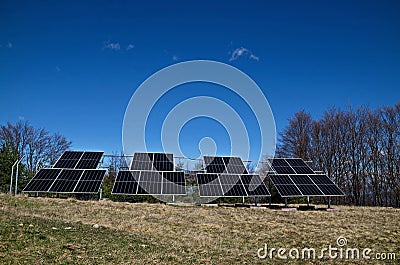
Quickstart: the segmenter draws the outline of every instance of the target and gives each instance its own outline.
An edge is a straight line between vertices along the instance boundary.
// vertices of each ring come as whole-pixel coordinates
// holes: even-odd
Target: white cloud
[[[134,47],[134,45],[132,44],[128,44],[128,46],[126,48],[127,51],[133,49]]]
[[[230,58],[229,61],[234,61],[238,59],[239,57],[244,56],[248,57],[250,59],[254,60],[259,61],[259,57],[255,55],[248,49],[244,47],[239,47],[241,48],[236,48],[232,53]]]
[[[180,58],[176,55],[173,55],[172,58],[173,61],[178,61],[179,59]]]
[[[119,43],[118,42],[112,43],[111,44],[108,40],[107,42],[104,42],[103,49],[107,49],[114,50],[116,51],[121,49],[121,47]]]

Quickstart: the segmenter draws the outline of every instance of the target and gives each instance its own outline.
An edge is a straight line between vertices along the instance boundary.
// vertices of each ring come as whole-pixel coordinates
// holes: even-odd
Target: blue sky
[[[0,1],[0,124],[24,118],[35,126],[47,128],[51,132],[60,132],[73,141],[73,149],[103,150],[109,152],[122,149],[122,125],[125,109],[136,88],[153,73],[174,63],[198,59],[215,60],[229,64],[245,72],[261,87],[273,111],[278,132],[287,124],[287,119],[303,108],[318,119],[326,108],[367,105],[373,108],[383,105],[392,105],[400,101],[400,1],[196,1],[168,2],[99,1],[81,3],[77,1]],[[195,119],[183,127],[181,140],[185,154],[192,157],[198,155],[197,140],[210,134],[217,141],[221,141],[220,154],[226,153],[227,135],[220,124],[208,119]],[[169,101],[164,99],[165,106],[156,107],[164,112],[184,96],[191,97],[177,88]],[[246,106],[238,104],[238,112],[247,112]],[[209,87],[197,85],[199,91],[210,91]],[[158,135],[155,127],[154,138]]]

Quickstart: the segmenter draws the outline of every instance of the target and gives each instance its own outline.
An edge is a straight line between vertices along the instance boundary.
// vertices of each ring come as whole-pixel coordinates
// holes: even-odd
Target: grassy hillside
[[[0,194],[0,264],[15,264],[19,263],[36,264],[86,264],[90,263],[99,264],[161,264],[267,264],[286,263],[287,261],[263,259],[257,258],[257,250],[267,244],[269,248],[314,248],[319,250],[330,245],[337,247],[336,239],[341,236],[347,239],[347,246],[353,248],[371,248],[375,252],[395,253],[398,261],[389,261],[393,264],[398,264],[400,257],[400,209],[383,208],[341,207],[341,212],[310,211],[285,212],[277,210],[224,207],[180,207],[161,204],[131,203],[104,201],[80,201],[69,199],[31,198]],[[327,257],[321,260],[291,260],[292,263],[306,264],[359,264],[361,260],[332,260]],[[372,264],[380,263],[376,260],[368,260]],[[97,223],[99,228],[93,227]]]

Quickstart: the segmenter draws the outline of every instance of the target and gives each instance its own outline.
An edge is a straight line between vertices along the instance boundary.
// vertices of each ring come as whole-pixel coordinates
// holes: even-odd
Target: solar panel
[[[270,196],[269,192],[259,175],[237,174],[227,174],[205,173],[197,173],[197,180],[199,188],[199,192],[201,197],[236,197],[259,196]]]
[[[260,176],[258,175],[252,174],[254,175],[241,175],[241,179],[248,196],[271,196],[266,186]]]
[[[133,194],[137,194],[139,175],[140,175],[140,171],[126,171],[120,170],[117,175],[114,184],[112,191],[113,194],[126,194],[128,195]]]
[[[139,185],[149,194],[155,195],[160,194],[162,194],[162,174],[158,172],[150,171],[141,171],[139,182]]]
[[[312,180],[324,194],[326,196],[344,196],[345,194],[330,178],[325,175],[309,175],[310,179],[312,179]]]
[[[275,186],[279,194],[283,197],[308,196],[342,196],[345,194],[325,175],[306,175],[294,174],[292,175],[269,175],[270,179]]]
[[[162,195],[167,195],[186,194],[185,181],[185,179],[184,172],[163,172],[163,182]]]
[[[106,171],[107,170],[85,170],[81,176],[81,177],[74,190],[74,193],[98,193],[103,182]]]
[[[272,175],[271,174],[270,179],[272,181],[276,188],[279,194],[283,197],[291,197],[302,196],[301,192],[296,186],[292,180],[288,175]]]
[[[209,173],[220,173],[241,174],[246,174],[248,173],[240,157],[228,157],[208,156],[204,156],[204,161],[206,165],[206,172]]]
[[[113,187],[112,194],[141,195],[141,194],[160,195],[182,195],[186,194],[186,187],[185,181],[184,172],[166,171],[159,172],[155,171],[136,170],[126,171],[120,170],[117,176]]]
[[[314,174],[314,171],[300,158],[295,158],[291,159],[285,159],[295,172],[297,174]]]
[[[272,165],[272,169],[277,173],[275,174],[314,174],[314,171],[300,158],[272,158],[274,159],[270,159],[270,164]]]
[[[61,193],[96,193],[98,192],[103,181],[106,170],[100,170],[66,169],[46,168],[39,171],[23,190],[23,192],[38,192]]]
[[[131,170],[139,170],[160,171],[173,171],[174,169],[173,154],[159,153],[135,153],[131,164]]]
[[[222,188],[220,184],[219,178],[217,174],[203,173],[198,173],[197,176],[196,174],[199,187],[199,193],[201,197],[219,197],[223,196],[223,192]]]
[[[74,169],[84,152],[80,151],[65,151],[62,155],[58,160],[54,166],[54,168],[69,168]]]
[[[246,197],[247,195],[246,191],[241,181],[240,176],[241,175],[227,174],[222,174],[219,176],[221,185],[223,191],[223,195],[226,197]]]
[[[23,192],[47,192],[50,187],[61,171],[61,169],[53,169],[43,168],[45,169],[40,169],[38,173],[33,177],[23,190]]]
[[[225,164],[222,157],[214,157],[204,156],[204,160],[206,165],[206,172],[209,173],[222,173],[227,172],[226,169]]]
[[[96,169],[103,155],[103,152],[85,152],[80,159],[78,163],[75,168],[78,169]]]
[[[49,192],[58,193],[69,193],[73,192],[75,187],[79,180],[83,172],[83,170],[70,169],[63,169],[56,179],[55,180],[52,185],[49,189]]]
[[[103,152],[94,152],[74,151],[65,151],[55,164],[53,168],[79,169],[95,169],[100,161],[101,158],[103,154]]]

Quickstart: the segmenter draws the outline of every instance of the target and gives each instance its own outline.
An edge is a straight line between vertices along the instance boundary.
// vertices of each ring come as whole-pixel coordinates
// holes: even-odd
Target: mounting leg
[[[257,197],[254,197],[255,202],[255,206],[257,206]]]
[[[242,197],[242,203],[244,206],[245,202],[245,197]]]
[[[307,207],[311,206],[309,205],[310,203],[310,199],[308,195],[307,198]]]
[[[100,188],[99,199],[100,201],[102,198],[102,188]]]
[[[331,207],[331,199],[332,198],[328,197],[328,209],[332,208]]]
[[[288,202],[286,197],[285,200],[285,208],[288,208]]]
[[[269,196],[269,197],[269,205],[271,208],[272,200],[271,196]]]

